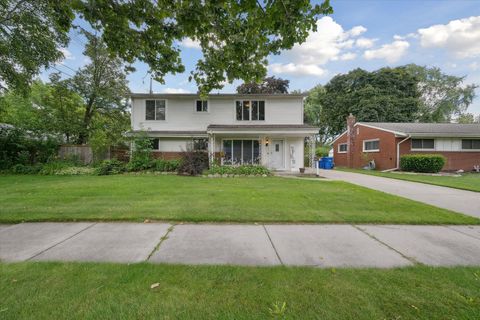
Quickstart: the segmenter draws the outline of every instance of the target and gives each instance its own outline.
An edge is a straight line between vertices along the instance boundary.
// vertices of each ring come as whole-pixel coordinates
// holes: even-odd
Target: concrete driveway
[[[386,268],[408,266],[418,264],[441,266],[464,265],[480,266],[480,226],[424,226],[390,225],[264,225],[191,224],[173,225],[163,223],[84,223],[24,223],[10,226],[0,225],[0,261],[6,262],[25,261],[82,261],[132,263],[140,262],[186,264],[269,266],[279,265],[325,267],[367,267]]]
[[[363,174],[333,170],[320,170],[320,176],[330,179],[344,181],[372,189],[399,196],[457,212],[480,218],[480,193],[469,191],[420,183]]]

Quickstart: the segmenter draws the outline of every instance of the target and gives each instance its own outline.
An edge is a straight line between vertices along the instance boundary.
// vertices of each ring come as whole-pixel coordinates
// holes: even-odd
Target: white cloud
[[[70,51],[66,48],[59,48],[59,49],[62,53],[64,57],[65,60],[74,60],[75,58]]]
[[[348,34],[354,37],[358,36],[363,33],[367,31],[367,29],[365,27],[361,26],[356,26],[354,27],[348,31]]]
[[[180,43],[180,45],[187,48],[200,49],[201,49],[200,42],[195,40],[193,40],[190,38],[184,38]]]
[[[179,88],[165,88],[160,90],[162,91],[160,92],[165,93],[189,93],[191,92],[185,89]]]
[[[409,42],[402,40],[396,40],[391,43],[382,45],[379,49],[366,50],[364,53],[364,58],[368,60],[375,59],[385,59],[387,62],[392,63],[398,61],[407,51],[410,45]]]
[[[364,49],[370,48],[374,46],[375,41],[377,41],[377,39],[364,38],[362,37],[363,38],[358,38],[355,43],[357,47],[362,48],[366,48]]]
[[[427,48],[433,47],[444,48],[459,58],[471,58],[480,56],[480,16],[450,21],[448,24],[440,24],[431,26],[427,28],[418,29],[418,34],[420,38],[421,46]]]
[[[351,60],[355,59],[357,55],[355,53],[351,52],[346,52],[348,53],[343,54],[338,58],[343,61]]]
[[[480,64],[477,62],[472,62],[468,67],[474,71],[478,70],[479,68],[480,70]]]
[[[289,63],[287,64],[276,63],[269,65],[269,70],[276,74],[284,74],[303,75],[323,76],[327,71],[322,68],[315,64],[299,64]]]
[[[356,58],[356,54],[352,52],[345,52],[354,47],[358,36],[368,30],[362,26],[356,26],[349,30],[345,31],[341,25],[337,23],[330,17],[323,17],[317,21],[317,32],[311,32],[304,43],[295,45],[291,50],[285,51],[281,54],[289,63],[274,63],[269,66],[269,70],[274,73],[282,73],[300,75],[309,75],[320,76],[325,75],[327,71],[321,66],[331,61],[346,60],[351,60]]]

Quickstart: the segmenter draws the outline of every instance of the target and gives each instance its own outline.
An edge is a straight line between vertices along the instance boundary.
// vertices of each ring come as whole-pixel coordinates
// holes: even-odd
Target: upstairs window
[[[465,150],[480,150],[480,139],[462,139],[462,149]]]
[[[255,100],[249,101],[250,100],[236,101],[236,121],[265,121],[265,101]]]
[[[206,100],[196,100],[196,112],[208,112],[208,101]]]
[[[164,100],[146,100],[146,120],[165,120],[166,108],[166,101]]]
[[[363,152],[378,152],[379,150],[379,140],[377,139],[375,140],[364,140],[363,143]]]
[[[432,150],[435,148],[434,145],[434,139],[412,139],[411,145],[411,149],[414,150],[414,149],[421,150]]]
[[[339,144],[338,147],[338,153],[346,153],[348,149],[348,144],[346,143],[341,143],[343,144]]]

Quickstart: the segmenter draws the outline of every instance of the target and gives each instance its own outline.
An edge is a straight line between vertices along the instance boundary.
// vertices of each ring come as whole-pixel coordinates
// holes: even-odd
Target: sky
[[[354,0],[330,0],[335,13],[318,20],[316,32],[311,32],[305,43],[294,46],[291,50],[283,51],[279,55],[269,56],[268,74],[290,80],[290,90],[308,90],[318,84],[325,84],[334,76],[340,73],[346,73],[358,67],[371,71],[387,66],[393,67],[413,63],[441,68],[445,73],[458,76],[465,76],[465,84],[475,83],[480,84],[480,0]],[[174,75],[167,75],[163,84],[153,81],[153,92],[173,93],[197,92],[196,83],[188,81],[190,71],[194,69],[196,62],[202,55],[198,44],[189,39],[184,39],[179,45],[182,50],[181,58],[186,68],[185,73]],[[65,58],[52,69],[45,71],[41,77],[46,80],[49,73],[61,70],[65,77],[73,75],[74,71],[89,62],[82,54],[85,39],[73,30],[70,45],[64,49]],[[128,76],[131,92],[148,92],[150,83],[147,66],[139,62],[134,64],[136,71]],[[467,111],[480,115],[480,89],[476,89],[477,97]],[[233,92],[242,81],[236,81],[215,92]]]

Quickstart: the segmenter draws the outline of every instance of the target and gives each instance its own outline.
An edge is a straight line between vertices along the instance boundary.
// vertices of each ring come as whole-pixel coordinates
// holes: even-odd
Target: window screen
[[[379,140],[376,140],[372,141],[364,141],[364,150],[366,151],[379,150]]]

